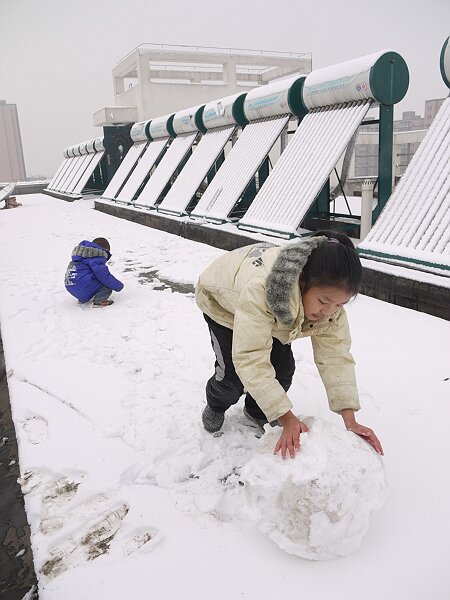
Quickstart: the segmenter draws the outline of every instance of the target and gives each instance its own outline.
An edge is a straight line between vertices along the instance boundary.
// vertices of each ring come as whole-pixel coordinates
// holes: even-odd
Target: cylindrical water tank
[[[150,125],[151,121],[151,120],[134,123],[130,131],[130,136],[133,142],[145,141],[149,139],[148,133],[148,129]]]
[[[237,93],[221,99],[211,101],[205,105],[202,116],[202,121],[205,131],[211,129],[236,124],[243,126],[249,123],[244,114],[243,107],[244,101],[246,97],[247,93]]]
[[[87,153],[94,153],[95,151],[95,139],[91,139],[86,142],[86,149]]]
[[[104,141],[103,137],[99,138],[95,138],[97,139],[93,140],[94,144],[94,151],[97,152],[102,151],[105,149],[104,145]]]
[[[172,122],[168,129],[172,128],[171,135],[177,135],[199,131],[202,124],[201,117],[205,106],[204,104],[179,111],[175,114]]]
[[[156,118],[151,120],[150,125],[147,129],[149,138],[153,140],[160,138],[168,137],[173,134],[169,131],[173,131],[171,128],[171,124],[175,115],[171,114]],[[172,137],[176,137],[175,133]]]
[[[88,154],[88,149],[87,147],[89,142],[83,142],[79,144],[79,150],[81,155],[84,155]]]
[[[300,117],[304,116],[309,110],[303,104],[301,91],[305,81],[305,77],[298,75],[256,88],[248,93],[244,103],[244,111],[246,118],[250,121],[258,119],[281,115],[290,113]]]
[[[304,104],[308,109],[367,99],[371,98],[384,105],[392,105],[402,101],[407,91],[409,83],[409,73],[405,60],[397,53],[390,50],[383,50],[378,52],[311,72],[306,78],[303,87],[302,95]]]
[[[450,46],[449,42],[450,38],[449,36],[444,43],[441,51],[440,60],[440,69],[443,80],[447,87],[450,88]]]

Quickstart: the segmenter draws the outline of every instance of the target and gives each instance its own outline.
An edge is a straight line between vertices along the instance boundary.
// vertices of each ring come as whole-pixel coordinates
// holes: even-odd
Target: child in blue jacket
[[[119,292],[125,285],[113,276],[106,265],[111,256],[109,242],[104,238],[97,238],[92,241],[83,240],[72,250],[72,259],[67,268],[65,278],[65,286],[68,292],[82,303],[89,302],[92,298],[94,307],[105,307],[114,303],[109,298],[113,290]]]

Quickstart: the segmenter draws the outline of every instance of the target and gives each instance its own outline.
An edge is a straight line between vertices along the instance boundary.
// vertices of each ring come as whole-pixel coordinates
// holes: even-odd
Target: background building
[[[425,116],[421,117],[413,111],[406,111],[402,113],[402,118],[394,121],[393,149],[394,173],[396,181],[402,176],[419,146],[444,100],[444,98],[425,101]],[[376,177],[378,173],[378,124],[360,126],[356,141],[354,155],[349,172],[349,184],[351,190],[358,189],[357,185],[352,186],[350,180],[360,181],[366,177]]]
[[[94,114],[94,126],[105,126],[128,122],[141,121],[161,116],[254,88],[290,75],[310,73],[312,64],[311,54],[298,54],[283,52],[267,52],[251,50],[144,44],[135,49],[122,59],[113,70],[115,107],[103,107]]]
[[[446,98],[441,98],[439,99],[426,100],[425,105],[425,110],[424,123],[426,128],[429,128],[435,116]]]
[[[15,104],[9,104],[4,100],[0,100],[0,182],[22,181],[26,181],[26,173],[20,132],[17,108]]]

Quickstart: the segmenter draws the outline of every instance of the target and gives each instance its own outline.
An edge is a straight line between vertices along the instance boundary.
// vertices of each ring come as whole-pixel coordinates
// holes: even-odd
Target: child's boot
[[[208,404],[203,411],[202,416],[202,420],[205,430],[211,433],[218,432],[221,428],[224,422],[224,413],[214,411]]]
[[[110,306],[114,301],[112,300],[107,299],[103,300],[94,300],[93,303],[93,307],[105,307]]]

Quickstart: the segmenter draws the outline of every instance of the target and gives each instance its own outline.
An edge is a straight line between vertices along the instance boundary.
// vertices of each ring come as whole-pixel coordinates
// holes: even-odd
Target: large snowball
[[[301,434],[301,449],[294,460],[273,455],[273,451],[281,430],[266,428],[266,432],[260,441],[259,453],[244,466],[241,475],[248,503],[261,531],[265,533],[286,552],[310,559],[323,560],[350,554],[358,548],[368,529],[370,514],[381,507],[387,496],[387,486],[384,466],[381,458],[368,443],[355,434],[322,419],[311,417],[302,419],[308,426],[310,432]]]

